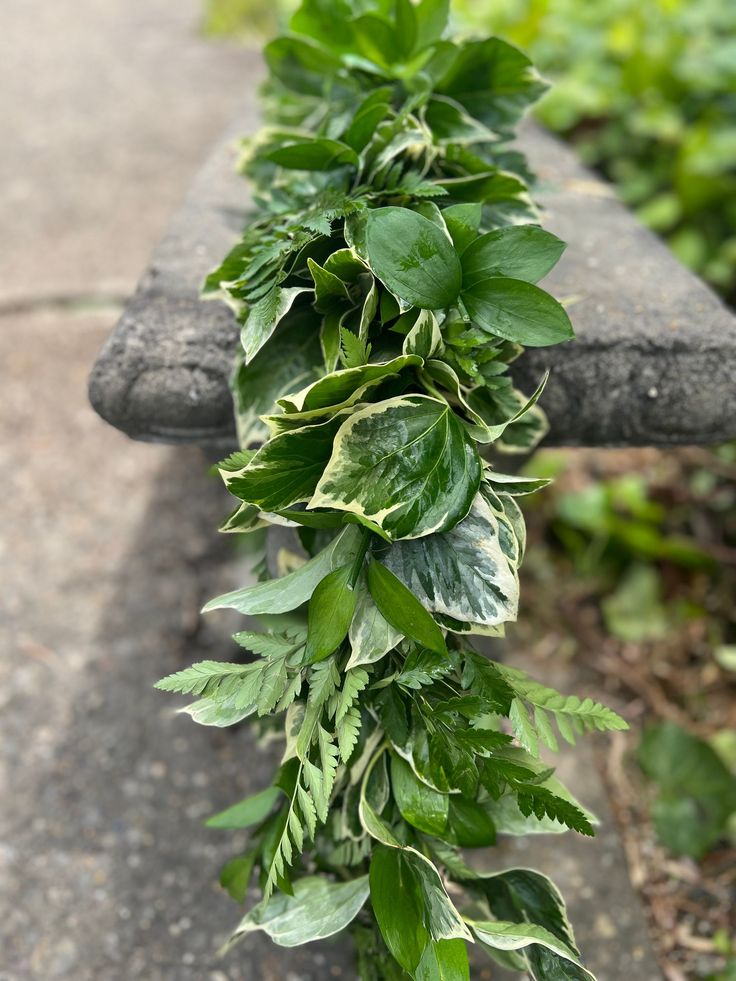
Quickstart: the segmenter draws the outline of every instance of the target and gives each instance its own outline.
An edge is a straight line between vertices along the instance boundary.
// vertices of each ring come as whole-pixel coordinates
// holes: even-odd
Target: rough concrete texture
[[[549,415],[552,428],[549,445],[666,445],[715,442],[736,436],[736,319],[700,280],[680,265],[664,245],[640,225],[614,197],[611,188],[582,167],[571,150],[537,128],[527,127],[522,142],[543,182],[538,198],[546,211],[546,224],[569,242],[569,249],[547,283],[550,290],[568,304],[579,339],[563,346],[526,352],[514,371],[524,390],[532,391],[547,367],[553,374],[541,402]],[[233,317],[222,304],[197,300],[198,285],[234,240],[248,204],[247,186],[232,174],[234,133],[252,131],[255,125],[252,105],[219,143],[175,217],[136,293],[96,364],[90,383],[91,401],[102,416],[134,438],[181,442],[232,444],[233,427],[227,383],[237,334]]]
[[[0,223],[3,228],[3,275],[0,284],[0,362],[3,376],[0,449],[0,981],[311,981],[352,976],[348,947],[329,943],[286,952],[255,936],[224,962],[213,953],[238,918],[238,910],[216,885],[217,870],[243,843],[238,833],[205,831],[200,819],[267,783],[275,750],[257,752],[247,728],[222,732],[197,726],[174,712],[175,699],[153,691],[153,681],[193,660],[231,656],[231,622],[224,613],[203,621],[197,614],[203,599],[243,578],[243,563],[213,531],[229,505],[198,451],[136,445],[103,424],[88,405],[84,386],[90,363],[112,326],[116,294],[131,289],[173,203],[180,197],[209,141],[241,103],[252,61],[246,53],[195,40],[199,0],[55,0],[12,0],[4,4],[0,41],[0,126],[14,135],[0,151]],[[636,905],[608,822],[602,852],[577,843],[586,869],[556,840],[550,852],[569,886],[585,871],[592,893],[573,900],[581,943],[604,965],[622,947],[635,951],[644,942],[640,924],[632,934],[596,945],[593,904],[599,901],[619,931]],[[602,973],[601,981],[653,981],[657,971],[644,959],[635,971]],[[576,788],[595,808],[601,791],[594,769],[576,775]]]

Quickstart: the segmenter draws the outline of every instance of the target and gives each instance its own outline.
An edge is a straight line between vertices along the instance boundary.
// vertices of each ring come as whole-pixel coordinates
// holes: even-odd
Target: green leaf
[[[433,864],[418,852],[410,848],[394,848],[379,844],[374,850],[370,871],[371,902],[382,936],[394,958],[411,974],[415,971],[430,940],[439,941],[456,938],[470,939],[469,932],[451,901]]]
[[[202,661],[162,679],[155,684],[156,689],[173,693],[203,695],[214,694],[224,679],[237,680],[254,672],[254,665],[212,661]]]
[[[252,875],[257,853],[254,848],[242,856],[237,857],[228,862],[222,869],[220,875],[220,884],[228,893],[232,899],[239,903],[244,902]]]
[[[282,36],[267,44],[264,50],[264,55],[271,73],[287,87],[300,95],[322,95],[326,77],[340,70],[341,61],[325,47],[307,38],[288,36]]]
[[[283,577],[230,592],[217,597],[206,604],[202,612],[208,612],[219,609],[234,609],[241,613],[254,615],[287,612],[300,606],[310,598],[316,587],[333,569],[352,561],[357,554],[361,536],[357,528],[346,528],[330,545],[299,569]]]
[[[405,970],[413,975],[431,938],[425,922],[426,916],[423,893],[411,866],[402,850],[379,844],[373,851],[370,868],[370,895],[373,911],[385,943],[392,955]]]
[[[443,940],[439,942],[431,941],[425,949],[414,976],[416,981],[470,981],[470,972],[467,949],[464,940],[459,939]]]
[[[420,781],[410,766],[401,758],[393,754],[391,760],[391,780],[395,800],[403,818],[414,827],[427,834],[442,837],[447,826],[450,804],[448,795],[440,793]]]
[[[343,135],[343,141],[350,146],[358,153],[362,152],[374,136],[377,127],[386,117],[390,111],[391,88],[385,87],[375,91],[369,95],[356,111],[351,123]]]
[[[226,483],[229,492],[244,501],[268,512],[280,511],[300,502],[308,501],[313,494],[332,452],[334,438],[343,421],[343,417],[339,415],[323,423],[307,426],[276,435],[263,446],[243,470],[236,474],[228,475]]]
[[[405,355],[412,354],[417,355],[424,359],[433,357],[441,351],[443,347],[442,335],[436,316],[430,311],[422,311],[409,331],[405,338],[402,350]]]
[[[319,583],[311,597],[308,614],[308,632],[306,650],[306,663],[313,663],[324,660],[338,648],[347,635],[354,613],[357,599],[355,589],[351,581],[352,573],[352,565],[348,564],[331,572]]]
[[[281,793],[278,787],[273,786],[251,796],[211,817],[205,822],[206,826],[211,828],[236,829],[247,828],[259,823],[268,816]]]
[[[450,0],[419,0],[416,9],[416,16],[418,32],[417,47],[420,49],[437,41],[441,38],[447,27],[450,9]]]
[[[465,265],[464,258],[464,252],[478,237],[482,216],[482,204],[478,202],[472,202],[449,206],[442,211],[443,218],[450,233],[457,252],[461,259],[461,264],[464,270]]]
[[[345,882],[333,882],[323,876],[311,876],[296,880],[293,885],[293,897],[277,892],[266,905],[260,904],[246,915],[230,938],[228,947],[251,932],[263,930],[277,946],[294,947],[335,935],[345,929],[354,919],[364,904],[369,894],[368,875]]]
[[[309,290],[304,287],[292,287],[286,288],[274,286],[267,294],[250,308],[241,332],[241,341],[245,355],[245,363],[248,364],[256,355],[273,334],[280,322],[286,317],[298,297]]]
[[[493,626],[516,619],[518,603],[518,579],[502,550],[498,520],[482,495],[477,495],[468,516],[451,530],[412,541],[397,541],[381,555],[381,560],[426,610],[451,618],[459,623],[471,624],[471,629]]]
[[[409,589],[388,569],[378,561],[372,560],[368,567],[368,586],[372,597],[381,614],[395,629],[416,642],[440,654],[448,654],[443,633],[432,617]]]
[[[463,291],[485,280],[496,277],[505,277],[534,284],[546,276],[559,259],[565,248],[565,243],[554,235],[537,226],[529,225],[520,225],[496,229],[474,240],[462,255]]]
[[[379,280],[400,298],[411,305],[426,309],[443,309],[454,303],[460,291],[462,278],[460,261],[450,239],[429,219],[405,208],[387,207],[370,211],[365,228],[366,249],[370,267]]]
[[[556,344],[574,337],[573,330],[568,316],[563,307],[547,293],[533,285],[520,280],[497,277],[477,282],[470,288],[463,291],[462,300],[474,324],[495,337],[499,337],[530,347],[542,347]]]
[[[496,839],[496,829],[492,817],[487,808],[480,802],[465,799],[458,795],[450,795],[449,800],[448,831],[454,843],[463,848],[476,848],[489,846],[494,844]]]
[[[379,610],[372,598],[368,589],[365,573],[362,573],[356,586],[357,598],[356,608],[349,632],[351,655],[346,667],[354,668],[360,665],[370,664],[380,660],[399,643],[403,635],[388,623]]]
[[[322,138],[303,138],[283,145],[265,155],[268,159],[280,166],[289,169],[316,171],[327,171],[348,165],[357,168],[361,163],[355,151],[348,145],[339,141]]]
[[[373,387],[392,377],[399,375],[404,369],[422,365],[422,358],[414,354],[406,354],[385,362],[373,363],[335,371],[313,383],[295,394],[282,396],[278,401],[287,413],[296,413],[300,415],[321,410],[338,408],[355,401]],[[346,330],[341,336],[348,335]]]
[[[370,353],[370,345],[356,335],[351,331],[344,327],[340,327],[339,336],[339,340],[340,356],[343,364],[349,369],[357,368],[367,364]]]
[[[263,441],[267,433],[266,427],[260,420],[260,416],[274,411],[278,397],[284,392],[309,383],[318,377],[317,366],[320,362],[320,349],[318,339],[311,327],[307,329],[301,317],[295,317],[282,327],[279,333],[278,353],[266,345],[247,365],[241,361],[234,373],[231,382],[235,407],[238,438],[240,445],[244,446]],[[240,470],[246,463],[242,463],[234,470]]]
[[[336,435],[333,452],[309,506],[334,508],[352,513],[377,525],[391,538],[414,538],[450,528],[467,515],[480,482],[480,462],[476,448],[447,404],[420,394],[390,399],[358,410],[345,421]]]
[[[556,936],[540,926],[529,924],[520,924],[503,921],[471,921],[470,925],[477,939],[484,945],[493,949],[502,951],[527,950],[532,947],[539,946],[550,952],[563,962],[561,966],[566,973],[557,973],[560,981],[564,978],[573,981],[595,981],[594,977],[582,965],[577,955]],[[545,977],[554,975],[540,974],[539,978],[543,981]]]

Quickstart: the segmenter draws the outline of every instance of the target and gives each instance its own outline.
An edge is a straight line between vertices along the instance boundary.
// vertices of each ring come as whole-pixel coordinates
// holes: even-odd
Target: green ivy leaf
[[[461,288],[462,272],[459,258],[449,237],[429,219],[406,208],[388,207],[369,211],[365,229],[366,250],[370,267],[379,280],[407,304],[426,309],[445,309],[456,300]]]

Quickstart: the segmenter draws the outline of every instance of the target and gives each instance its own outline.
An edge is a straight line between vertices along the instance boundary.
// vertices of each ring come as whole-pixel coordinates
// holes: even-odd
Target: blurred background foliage
[[[736,942],[733,929],[736,849],[736,444],[713,449],[538,452],[526,467],[531,474],[554,477],[555,484],[526,505],[531,545],[524,570],[523,611],[513,641],[553,667],[564,659],[590,675],[615,698],[618,694],[634,729],[629,739],[619,734],[628,765],[621,766],[616,744],[603,763],[624,833],[632,878],[645,895],[667,978],[736,981]],[[526,49],[553,85],[536,112],[543,123],[572,143],[585,161],[611,180],[641,220],[665,238],[678,256],[736,306],[736,0],[452,0],[459,27],[498,34]],[[274,32],[296,0],[205,0],[205,32],[255,41]]]

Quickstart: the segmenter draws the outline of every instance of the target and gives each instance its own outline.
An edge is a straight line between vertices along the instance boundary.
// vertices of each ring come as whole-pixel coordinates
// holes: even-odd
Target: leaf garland
[[[566,790],[538,753],[587,731],[624,728],[623,720],[594,701],[560,694],[471,648],[466,635],[498,636],[517,614],[525,529],[517,498],[542,488],[547,481],[499,473],[480,453],[530,451],[546,432],[542,383],[530,397],[514,389],[507,369],[526,347],[560,343],[573,337],[566,310],[538,285],[562,254],[564,243],[539,226],[523,159],[507,147],[519,117],[545,89],[525,55],[498,38],[462,41],[446,37],[449,0],[303,0],[286,34],[267,45],[267,128],[246,144],[243,166],[258,206],[241,238],[205,282],[204,293],[227,301],[242,327],[232,386],[241,448],[218,466],[238,505],[221,530],[245,535],[272,526],[290,527],[306,555],[291,554],[288,574],[251,583],[208,602],[205,611],[229,609],[262,621],[234,635],[249,662],[202,661],[161,680],[159,689],[197,699],[181,709],[202,724],[225,726],[254,716],[270,738],[282,726],[284,753],[271,785],[210,819],[209,827],[248,829],[249,845],[224,868],[220,882],[239,903],[257,885],[261,896],[234,931],[230,944],[258,929],[288,947],[351,929],[363,938],[365,977],[469,980],[468,942],[540,981],[593,977],[583,968],[559,893],[541,874],[521,869],[483,877],[467,865],[459,849],[492,846],[498,834],[570,830],[592,835],[594,819]]]

